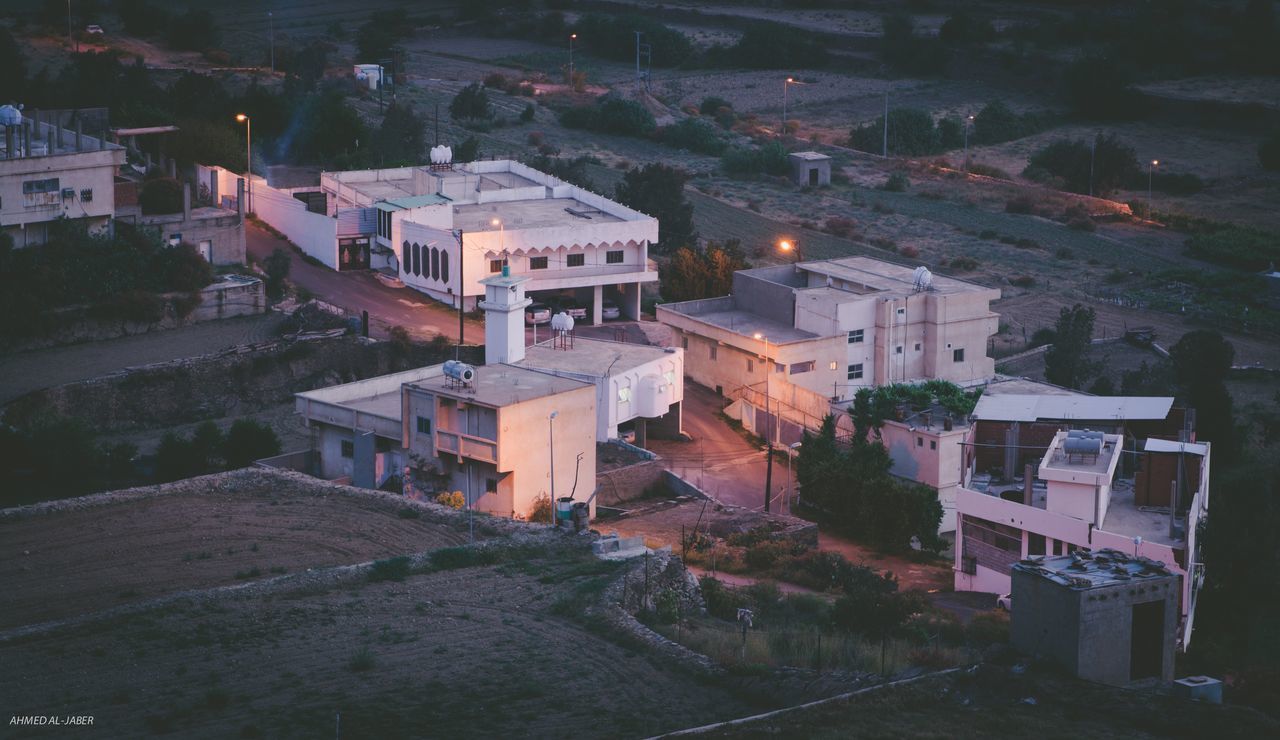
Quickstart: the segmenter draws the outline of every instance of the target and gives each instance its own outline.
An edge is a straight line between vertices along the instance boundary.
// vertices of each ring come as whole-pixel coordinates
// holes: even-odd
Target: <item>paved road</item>
[[[0,357],[0,405],[26,393],[43,388],[87,379],[129,367],[206,354],[237,345],[265,340],[275,336],[275,328],[282,317],[275,312],[262,315],[210,321],[176,329],[30,351]]]
[[[371,272],[340,272],[304,261],[299,253],[291,248],[288,242],[251,223],[246,230],[247,251],[260,262],[277,248],[283,248],[293,256],[288,279],[323,300],[340,307],[357,316],[363,311],[369,311],[371,335],[384,338],[392,326],[404,326],[415,338],[427,340],[441,334],[456,342],[458,334],[457,312],[409,288],[390,288],[378,281]],[[465,328],[467,343],[483,343],[483,322],[468,319]]]

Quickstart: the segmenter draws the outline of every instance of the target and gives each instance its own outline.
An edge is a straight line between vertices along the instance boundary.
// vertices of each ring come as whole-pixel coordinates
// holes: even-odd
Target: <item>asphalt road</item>
[[[372,272],[338,272],[322,265],[310,264],[285,240],[277,237],[251,222],[246,229],[247,252],[260,262],[279,247],[288,251],[293,257],[288,279],[296,285],[309,291],[320,299],[344,309],[354,317],[367,310],[370,315],[370,334],[384,339],[392,326],[403,326],[417,339],[430,339],[441,334],[456,342],[458,335],[458,319],[456,311],[409,288],[391,288],[378,281]],[[478,344],[483,342],[483,322],[469,319],[465,323],[466,343]]]

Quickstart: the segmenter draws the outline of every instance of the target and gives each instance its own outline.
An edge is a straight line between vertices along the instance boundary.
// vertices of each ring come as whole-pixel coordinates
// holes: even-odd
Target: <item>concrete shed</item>
[[[814,151],[796,152],[789,154],[793,180],[800,186],[816,187],[831,184],[831,157]]]

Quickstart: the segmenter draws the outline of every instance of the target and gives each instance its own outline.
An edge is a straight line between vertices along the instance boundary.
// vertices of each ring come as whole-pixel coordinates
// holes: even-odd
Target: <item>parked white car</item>
[[[998,596],[996,602],[996,608],[1003,611],[1011,612],[1011,607],[1012,599],[1011,594],[1005,594]]]
[[[621,314],[619,306],[612,299],[602,299],[601,320],[616,320],[621,318]]]
[[[85,30],[86,33],[92,35],[103,35],[104,31],[101,25],[88,25]]]
[[[525,313],[525,321],[527,325],[538,325],[550,322],[552,316],[550,307],[545,304],[535,302],[528,306]]]

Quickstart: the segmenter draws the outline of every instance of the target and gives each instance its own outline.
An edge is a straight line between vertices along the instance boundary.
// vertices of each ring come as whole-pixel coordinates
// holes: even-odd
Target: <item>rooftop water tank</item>
[[[7,104],[0,107],[0,126],[20,126],[23,120],[20,108]]]
[[[551,326],[554,331],[561,331],[566,332],[573,331],[575,323],[573,318],[567,313],[562,312],[554,315],[551,320]]]
[[[650,374],[641,378],[634,400],[634,411],[637,416],[646,417],[657,417],[666,413],[670,405],[670,385],[660,376],[656,374]]]
[[[447,377],[464,382],[469,383],[473,381],[476,373],[474,366],[454,360],[444,362],[443,372]]]

